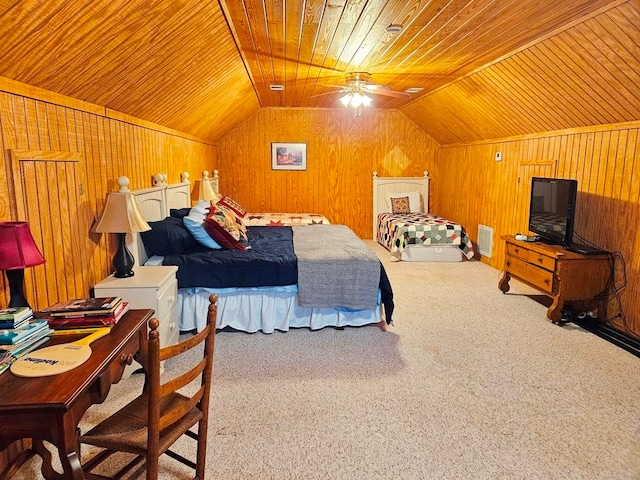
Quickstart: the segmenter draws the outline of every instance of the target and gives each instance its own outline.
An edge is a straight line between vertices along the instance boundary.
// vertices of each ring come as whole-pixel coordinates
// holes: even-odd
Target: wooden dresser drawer
[[[519,258],[526,262],[534,264],[551,271],[555,271],[556,261],[553,257],[541,254],[537,252],[518,245],[507,243],[507,254],[510,256]]]
[[[507,254],[511,256],[520,258],[526,261],[528,260],[528,256],[529,250],[528,250],[517,245],[511,244],[512,243],[507,243]]]
[[[527,259],[529,263],[539,266],[547,270],[551,271],[555,271],[556,266],[556,262],[555,258],[551,257],[538,253],[534,251],[529,251]]]
[[[544,269],[536,265],[522,260],[516,257],[507,257],[507,271],[512,274],[526,281],[536,287],[546,292],[553,293],[553,283],[554,273]]]

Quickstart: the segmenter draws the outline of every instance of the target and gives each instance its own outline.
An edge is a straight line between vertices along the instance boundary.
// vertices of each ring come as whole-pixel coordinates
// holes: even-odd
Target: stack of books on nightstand
[[[35,349],[47,341],[50,330],[46,320],[37,320],[33,318],[33,311],[27,307],[20,307],[16,308],[9,308],[0,310],[0,373],[6,370],[19,357]]]
[[[46,316],[49,326],[57,333],[89,333],[96,328],[111,327],[116,324],[129,308],[129,303],[124,301],[119,297],[102,297],[98,298],[86,298],[69,300],[57,303],[39,312]]]

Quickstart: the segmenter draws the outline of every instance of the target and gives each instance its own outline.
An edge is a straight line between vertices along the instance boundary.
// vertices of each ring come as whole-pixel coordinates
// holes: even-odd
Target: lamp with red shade
[[[30,308],[30,306],[23,293],[24,274],[24,269],[45,263],[45,260],[36,245],[27,223],[25,222],[0,222],[0,270],[5,271],[10,290],[10,301],[8,307],[13,308],[25,306]]]

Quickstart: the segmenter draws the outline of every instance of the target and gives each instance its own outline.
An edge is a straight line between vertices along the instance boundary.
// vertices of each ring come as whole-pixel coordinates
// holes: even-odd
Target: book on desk
[[[76,317],[100,315],[108,315],[113,314],[119,307],[123,300],[119,297],[100,297],[96,298],[84,298],[61,301],[40,311],[50,317]]]
[[[111,327],[116,324],[129,309],[129,302],[122,301],[117,304],[116,310],[107,313],[93,314],[85,314],[65,316],[56,316],[48,315],[47,320],[50,327],[55,330],[64,329],[69,329],[107,327]]]
[[[28,307],[16,307],[10,308],[0,309],[0,329],[7,329],[16,328],[27,323],[33,316],[33,311]]]
[[[6,329],[0,330],[0,345],[13,345],[28,339],[28,338],[44,331],[48,330],[49,326],[47,321],[43,319],[36,319],[18,328]]]
[[[34,320],[26,325],[15,329],[0,330],[0,338],[6,343],[0,344],[0,374],[8,369],[15,360],[41,346],[48,340],[48,336],[51,331],[48,327],[46,320]]]

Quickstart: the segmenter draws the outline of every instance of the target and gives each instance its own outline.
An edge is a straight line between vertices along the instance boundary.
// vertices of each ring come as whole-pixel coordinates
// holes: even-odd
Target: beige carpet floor
[[[454,263],[390,263],[386,250],[372,242],[367,242],[383,260],[394,289],[396,306],[394,325],[384,330],[376,326],[337,330],[329,328],[313,332],[305,329],[273,334],[221,333],[217,336],[207,478],[221,480],[292,479],[449,479],[640,479],[640,359],[590,333],[571,325],[560,327],[546,321],[546,307],[530,296],[536,292],[514,281],[511,293],[504,295],[497,288],[499,272],[477,261]],[[142,379],[137,375],[114,386],[106,404],[92,407],[82,421],[84,429],[139,391]],[[163,461],[163,479],[187,478],[183,469],[169,459]],[[15,478],[38,479],[39,459],[31,459]]]

